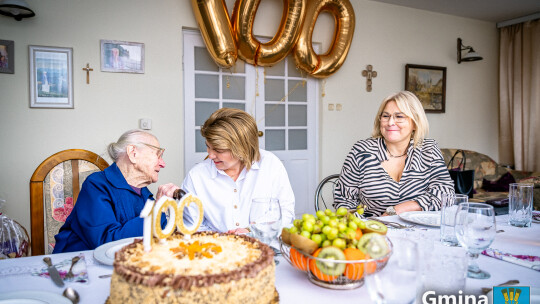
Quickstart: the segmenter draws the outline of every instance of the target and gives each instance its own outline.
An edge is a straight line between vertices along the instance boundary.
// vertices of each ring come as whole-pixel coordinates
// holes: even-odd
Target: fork
[[[399,229],[403,229],[416,227],[416,225],[406,225],[395,222],[389,222],[378,219],[371,219],[380,222],[384,224],[393,228]]]
[[[80,257],[78,256],[76,256],[72,258],[72,261],[71,266],[68,272],[65,277],[68,278],[73,278],[74,276],[74,275],[72,271],[74,266],[80,259]]]

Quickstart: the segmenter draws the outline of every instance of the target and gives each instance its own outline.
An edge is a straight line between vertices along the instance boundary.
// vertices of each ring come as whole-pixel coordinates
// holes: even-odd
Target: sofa
[[[462,170],[475,170],[474,177],[474,193],[472,201],[495,201],[504,199],[508,197],[508,191],[492,191],[493,188],[499,188],[510,182],[529,183],[534,184],[533,198],[534,202],[533,207],[536,210],[540,210],[540,172],[533,172],[514,170],[501,165],[496,162],[487,155],[474,151],[468,150],[464,150],[466,157],[466,164],[465,168],[459,168]],[[453,149],[445,148],[441,150],[446,164],[448,165],[452,157],[458,149]],[[459,167],[462,157],[459,153],[455,158],[452,165],[448,169],[455,169]]]

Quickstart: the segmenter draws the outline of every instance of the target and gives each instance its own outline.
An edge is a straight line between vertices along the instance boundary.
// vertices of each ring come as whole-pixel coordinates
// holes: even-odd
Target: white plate
[[[540,304],[540,288],[532,287],[530,289],[530,304]],[[491,304],[493,303],[493,289],[486,294],[488,297],[488,303]],[[504,287],[520,286],[524,286],[522,285],[514,285],[510,286],[506,286]],[[520,297],[519,302],[521,302],[521,298]]]
[[[439,211],[412,211],[408,212],[404,212],[398,215],[401,219],[409,222],[422,225],[436,227],[440,227],[441,216]]]
[[[0,293],[0,304],[9,304],[13,303],[30,304],[71,304],[71,301],[60,294],[50,292],[42,291],[16,291],[14,292]]]
[[[136,239],[141,239],[141,237],[131,237],[133,238],[128,238],[115,241],[104,244],[100,246],[94,250],[94,259],[106,265],[113,265],[114,260],[115,256],[115,253],[125,246],[132,243]]]

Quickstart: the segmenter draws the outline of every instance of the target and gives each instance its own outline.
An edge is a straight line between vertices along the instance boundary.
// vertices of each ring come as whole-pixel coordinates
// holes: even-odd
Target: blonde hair
[[[258,131],[256,123],[253,117],[244,111],[238,109],[228,108],[221,108],[213,113],[205,122],[201,129],[201,134],[214,149],[225,150],[230,150],[233,157],[239,160],[249,170],[253,162],[260,159],[258,135]]]
[[[380,129],[380,118],[387,104],[392,101],[396,102],[397,106],[403,114],[411,118],[414,124],[415,128],[412,135],[414,142],[414,148],[421,144],[426,137],[429,131],[429,123],[428,121],[421,103],[417,97],[412,93],[408,91],[402,91],[390,95],[383,100],[380,106],[374,121],[374,126],[372,134],[373,138],[378,138],[382,137]]]
[[[126,147],[129,145],[137,144],[144,141],[148,137],[154,138],[157,142],[157,138],[152,134],[146,131],[138,129],[132,129],[124,132],[117,141],[118,142],[110,143],[107,148],[107,151],[112,160],[116,162],[121,156],[126,154]]]

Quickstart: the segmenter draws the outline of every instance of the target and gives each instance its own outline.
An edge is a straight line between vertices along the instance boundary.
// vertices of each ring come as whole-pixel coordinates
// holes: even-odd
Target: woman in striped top
[[[403,90],[384,99],[375,118],[372,138],[358,141],[351,150],[346,159],[334,192],[334,205],[336,209],[343,206],[349,209],[356,209],[359,204],[363,204],[366,216],[393,215],[408,211],[440,210],[442,193],[454,193],[454,187],[440,151],[434,139],[425,139],[429,128],[428,122],[421,103],[413,93]]]

